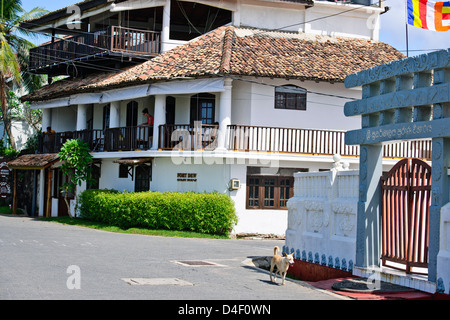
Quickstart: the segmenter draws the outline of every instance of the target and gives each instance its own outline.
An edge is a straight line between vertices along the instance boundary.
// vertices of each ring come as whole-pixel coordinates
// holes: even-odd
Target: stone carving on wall
[[[334,215],[335,227],[334,231],[336,235],[348,237],[353,235],[353,231],[356,223],[356,208],[354,204],[350,202],[336,202],[332,204],[332,210]]]
[[[299,228],[301,224],[302,220],[302,211],[298,209],[298,202],[296,201],[288,201],[287,206],[289,211],[288,220],[288,228],[291,229],[295,230]]]

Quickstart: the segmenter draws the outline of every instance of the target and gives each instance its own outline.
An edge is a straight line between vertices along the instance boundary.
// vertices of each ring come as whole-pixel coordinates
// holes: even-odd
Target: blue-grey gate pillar
[[[436,282],[437,266],[437,256],[439,252],[440,236],[441,208],[450,201],[448,169],[450,166],[450,138],[433,138],[432,147],[432,167],[431,171],[432,181],[432,193],[431,204],[429,212],[429,260],[428,267],[429,281]],[[450,103],[446,106],[449,112],[450,110]],[[450,132],[450,127],[446,129]]]
[[[373,144],[369,145],[361,145],[360,150],[360,167],[359,190],[359,197],[357,217],[356,254],[355,266],[364,267],[378,266],[381,254],[380,247],[381,243],[380,236],[381,229],[380,224],[380,200],[381,195],[380,180],[382,173],[382,144]]]
[[[344,111],[346,116],[361,116],[362,129],[346,132],[345,144],[361,146],[360,171],[360,190],[358,207],[356,267],[367,267],[379,264],[380,253],[380,186],[382,149],[381,144],[388,141],[423,139],[432,139],[432,178],[430,215],[429,222],[428,281],[436,282],[438,253],[440,249],[441,209],[449,200],[449,186],[448,169],[450,165],[450,49],[395,61],[350,75],[345,80],[346,88],[362,87],[362,99],[346,103]]]

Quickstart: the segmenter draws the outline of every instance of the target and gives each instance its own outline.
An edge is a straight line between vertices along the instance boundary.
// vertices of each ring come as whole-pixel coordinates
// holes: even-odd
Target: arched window
[[[276,87],[275,92],[275,108],[278,109],[306,110],[307,90],[293,85],[286,85],[282,86]]]

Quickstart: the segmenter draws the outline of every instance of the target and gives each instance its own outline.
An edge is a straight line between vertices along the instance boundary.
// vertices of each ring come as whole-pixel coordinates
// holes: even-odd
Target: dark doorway
[[[63,172],[56,168],[53,172],[53,198],[58,199],[58,217],[62,217],[70,215],[69,214],[68,209],[65,200],[65,192],[62,191],[61,188],[67,181],[68,183],[68,176],[64,175]],[[69,193],[67,197],[67,201],[69,202],[75,198],[73,193]]]
[[[166,99],[166,124],[171,125],[175,124],[175,108],[176,100],[174,97],[170,96],[169,95]]]
[[[136,101],[132,101],[127,104],[127,108],[126,125],[128,127],[135,127],[137,126],[138,118],[138,104]]]
[[[144,164],[142,165],[136,166],[135,171],[135,192],[142,192],[149,191],[150,189],[150,183],[152,175],[152,168],[151,164]]]

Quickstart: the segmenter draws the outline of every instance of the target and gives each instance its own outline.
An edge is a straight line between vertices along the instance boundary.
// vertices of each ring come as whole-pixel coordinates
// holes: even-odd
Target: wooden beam
[[[16,215],[17,213],[17,170],[13,170],[14,172],[14,182],[13,199],[13,205],[12,212],[13,210],[13,215]]]

